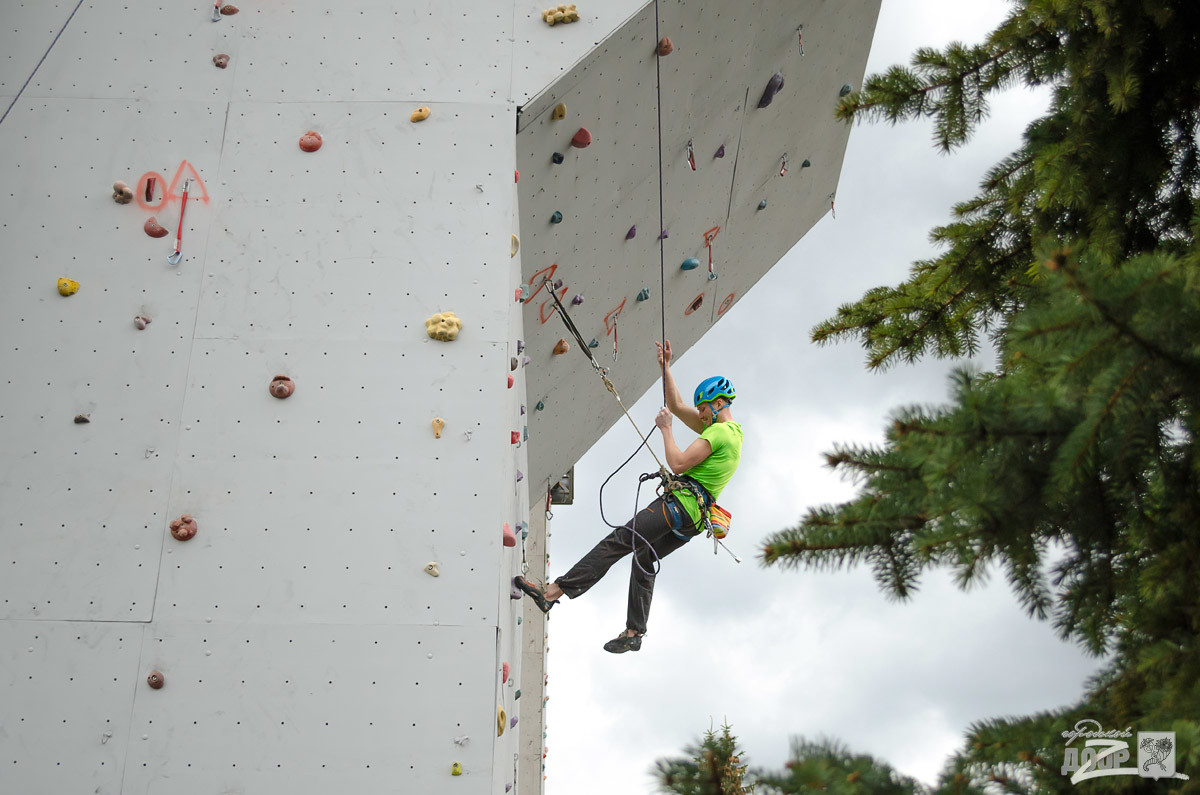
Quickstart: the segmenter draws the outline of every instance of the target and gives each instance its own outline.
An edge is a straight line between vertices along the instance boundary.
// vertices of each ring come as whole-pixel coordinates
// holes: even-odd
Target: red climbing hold
[[[510,436],[510,444],[518,444],[520,441],[521,433],[518,431],[511,431]]]
[[[657,54],[660,56],[666,56],[672,53],[674,49],[673,43],[669,37],[663,37],[659,42],[657,48]]]
[[[581,127],[572,138],[571,145],[576,148],[585,148],[592,143],[592,135],[587,129]]]
[[[310,130],[300,137],[299,144],[300,148],[306,152],[315,152],[322,146],[323,140],[319,133]]]
[[[511,529],[509,524],[507,522],[503,524],[503,545],[506,547],[515,547],[517,542],[515,535]]]
[[[514,173],[514,181],[515,183],[519,183],[519,170],[515,170]]]
[[[188,540],[194,536],[198,530],[198,526],[194,518],[189,514],[183,514],[179,519],[173,520],[170,524],[170,529],[172,536],[178,540],[183,541]]]
[[[169,233],[167,229],[157,222],[156,217],[152,216],[144,223],[144,230],[147,235],[154,238],[160,238],[165,236]]]
[[[220,10],[220,14],[228,16],[237,14],[240,10],[235,6],[227,4],[222,6]]]
[[[514,377],[511,373],[507,377],[507,384],[508,388],[512,388],[515,382]]]
[[[230,55],[221,53],[214,56],[213,61],[215,66],[221,69],[225,69],[229,63]]]
[[[270,392],[275,398],[284,399],[288,397],[294,392],[295,386],[294,381],[289,377],[285,375],[276,375],[272,380],[269,387]]]
[[[510,665],[507,661],[502,664],[502,683],[507,683],[510,673]]]

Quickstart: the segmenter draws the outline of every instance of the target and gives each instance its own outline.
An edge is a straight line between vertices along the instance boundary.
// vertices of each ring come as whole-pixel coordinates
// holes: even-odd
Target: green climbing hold
[[[801,163],[802,168],[807,168],[812,166],[811,161],[807,159],[806,159]]]
[[[648,300],[650,297],[650,292],[648,288],[644,288],[637,293],[636,301],[641,302]]]
[[[552,215],[550,221],[553,224],[561,223],[563,219],[563,214],[559,211],[555,211]]]
[[[767,200],[763,198],[758,205],[758,210],[762,210],[766,208],[767,206]]]
[[[540,411],[545,410],[545,405],[543,400],[539,400],[535,406],[535,410]]]
[[[589,348],[599,348],[599,343],[598,339],[594,338],[589,342]]]
[[[845,97],[854,90],[851,84],[847,83],[842,86],[839,92],[839,97]]]
[[[681,266],[681,270],[689,271],[698,268],[700,265],[700,259],[692,257],[684,260]]]
[[[517,689],[515,693],[515,699],[520,699],[521,695],[521,690]]]

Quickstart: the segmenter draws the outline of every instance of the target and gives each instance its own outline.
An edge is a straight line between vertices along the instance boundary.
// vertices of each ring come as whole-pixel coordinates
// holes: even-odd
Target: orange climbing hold
[[[322,136],[315,131],[309,130],[299,139],[299,145],[302,150],[306,152],[314,152],[321,148],[323,141]]]
[[[413,111],[410,117],[410,122],[419,122],[428,118],[431,112],[429,107],[425,106],[422,106]]]
[[[571,145],[576,148],[585,148],[592,143],[592,135],[587,129],[581,127],[572,138]]]
[[[553,350],[554,355],[559,355],[564,354],[569,351],[569,345],[565,338],[560,338]]]
[[[673,43],[669,37],[663,37],[659,42],[657,46],[657,54],[660,56],[666,56],[672,53],[674,49]]]

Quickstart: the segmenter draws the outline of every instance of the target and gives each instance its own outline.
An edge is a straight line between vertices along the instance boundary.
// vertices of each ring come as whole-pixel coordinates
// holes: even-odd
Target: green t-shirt
[[[703,431],[699,437],[708,441],[713,452],[700,463],[683,473],[699,482],[709,493],[715,503],[725,487],[731,479],[739,464],[744,434],[739,423],[732,421],[713,423]],[[697,527],[701,520],[699,507],[695,498],[689,490],[674,492],[680,504],[687,512]]]

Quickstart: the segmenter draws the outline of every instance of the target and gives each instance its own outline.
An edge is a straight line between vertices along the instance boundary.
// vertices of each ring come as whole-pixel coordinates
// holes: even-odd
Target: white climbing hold
[[[431,561],[425,565],[424,570],[426,573],[433,577],[439,577],[440,573],[438,565],[436,561]]]

